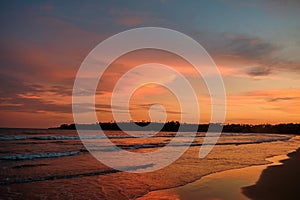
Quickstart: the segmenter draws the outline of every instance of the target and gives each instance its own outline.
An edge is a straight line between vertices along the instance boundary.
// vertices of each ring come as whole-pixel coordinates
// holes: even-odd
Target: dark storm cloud
[[[129,109],[124,106],[115,105],[100,103],[101,104],[97,103],[95,105],[90,103],[76,103],[78,104],[73,104],[73,108],[75,108],[77,112],[83,113],[86,112],[90,112],[95,110],[96,112],[109,112],[111,113],[113,108],[116,112],[120,113],[124,111],[124,112],[126,111],[127,112],[128,110]],[[95,109],[94,108],[95,106]]]
[[[267,57],[271,55],[279,49],[278,47],[271,43],[256,36],[252,35],[241,34],[227,33],[214,33],[194,31],[195,32],[191,32],[191,36],[194,38],[207,49],[209,53],[216,57],[221,56],[230,56],[242,58],[249,60],[255,60]]]
[[[288,7],[300,7],[300,1],[298,0],[264,0],[261,2],[263,2],[270,8],[279,8],[284,9]]]
[[[273,102],[284,101],[293,100],[297,98],[291,97],[278,97],[277,98],[273,98],[266,100],[269,102]]]
[[[255,0],[249,1],[231,0],[224,0],[228,3],[231,3],[232,5],[239,6],[249,7],[250,5],[251,7],[255,6],[269,9],[273,9],[280,10],[278,9],[285,11],[288,7],[290,12],[291,8],[292,7],[296,8],[300,7],[300,1],[298,0]]]
[[[277,50],[278,48],[276,47],[272,44],[257,37],[242,35],[231,35],[227,36],[226,37],[230,40],[225,48],[225,51],[238,56],[248,59],[261,59],[265,58],[269,56]]]
[[[158,104],[152,103],[143,103],[145,104],[140,104],[137,106],[143,109],[150,109],[151,106],[156,105]],[[169,114],[184,114],[184,112],[182,112],[174,110],[165,110],[167,111],[161,110],[159,108],[159,112],[163,112],[163,113],[165,112]],[[135,109],[138,110],[138,108]]]
[[[56,104],[50,101],[46,101],[42,99],[36,98],[24,98],[20,96],[14,96],[16,97],[9,98],[9,97],[5,98],[1,97],[1,99],[0,110],[22,112],[28,112],[32,113],[43,112],[47,112],[66,113],[70,113],[71,111],[71,104]]]
[[[248,75],[253,76],[266,76],[271,74],[271,69],[269,67],[257,66],[259,67],[254,67],[250,68],[247,72]]]
[[[18,78],[15,78],[13,75],[9,76],[5,74],[0,74],[0,96],[3,97],[5,96],[10,97],[14,96],[18,94],[25,94],[38,95],[39,93],[46,92],[50,92],[54,94],[54,95],[63,96],[70,96],[72,93],[72,86],[54,85],[48,86],[44,86],[40,84],[36,84],[28,82]]]
[[[281,53],[284,49],[284,47],[278,46],[257,36],[252,35],[227,33],[218,34],[214,33],[200,32],[191,32],[192,37],[199,41],[210,54],[216,60],[217,64],[223,65],[224,59],[226,62],[230,61],[237,67],[246,74],[252,76],[262,76],[269,75],[275,72],[283,71],[300,73],[300,61],[296,59],[291,60]]]
[[[0,106],[0,110],[7,110],[27,112],[44,112],[51,111],[49,112],[70,113],[71,111],[71,104],[67,103],[62,105],[61,104],[57,104],[46,99],[40,99],[41,94],[45,92],[49,93],[49,91],[53,95],[62,96],[62,97],[71,95],[71,88],[64,86],[56,85],[48,87],[37,84],[34,84],[23,81],[13,77],[14,76],[8,76],[4,74],[0,74],[0,98],[1,102]]]

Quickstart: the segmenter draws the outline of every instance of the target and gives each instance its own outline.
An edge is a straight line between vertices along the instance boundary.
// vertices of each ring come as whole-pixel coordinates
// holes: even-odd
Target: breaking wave
[[[76,151],[60,152],[43,153],[37,154],[22,154],[10,155],[2,156],[1,155],[0,160],[29,160],[33,159],[48,158],[53,158],[66,156],[70,156],[75,155],[83,151],[81,150],[74,150]]]

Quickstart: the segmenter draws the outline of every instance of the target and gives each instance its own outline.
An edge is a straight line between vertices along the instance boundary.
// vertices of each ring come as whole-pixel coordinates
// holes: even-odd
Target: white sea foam
[[[52,158],[65,156],[69,156],[77,154],[81,152],[80,150],[74,150],[76,151],[60,152],[43,153],[37,154],[22,154],[10,155],[2,156],[1,155],[0,160],[27,160],[43,158]]]
[[[72,140],[89,139],[100,139],[107,138],[104,136],[84,136],[80,138],[79,136],[20,136],[15,135],[11,136],[0,136],[0,141],[4,141],[19,140],[33,139],[34,140]],[[134,138],[131,136],[109,136],[107,137],[112,139],[117,138]]]

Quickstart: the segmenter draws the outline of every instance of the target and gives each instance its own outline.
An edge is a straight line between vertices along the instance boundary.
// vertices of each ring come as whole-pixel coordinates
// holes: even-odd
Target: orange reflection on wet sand
[[[148,200],[152,199],[165,200],[188,200],[192,199],[211,200],[234,199],[249,199],[242,194],[241,188],[247,186],[255,184],[259,178],[262,171],[270,166],[283,164],[279,161],[289,158],[287,155],[281,155],[279,156],[274,156],[265,160],[272,162],[270,164],[254,166],[238,169],[229,170],[208,175],[196,181],[183,186],[178,187],[164,190],[153,191],[142,197],[138,200]]]

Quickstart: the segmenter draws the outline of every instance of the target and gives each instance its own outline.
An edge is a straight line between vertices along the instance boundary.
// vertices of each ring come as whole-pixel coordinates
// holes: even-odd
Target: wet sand
[[[300,182],[300,148],[295,152],[288,154],[289,159],[282,161],[284,165],[276,166],[271,166],[264,170],[261,175],[257,183],[251,186],[243,188],[243,193],[247,196],[252,199],[266,199],[266,200],[270,199],[274,200],[279,199],[300,199],[300,188],[299,190]]]
[[[260,193],[259,188],[247,187],[246,186],[254,185],[260,178],[261,173],[266,171],[270,168],[282,168],[282,163],[281,161],[290,158],[286,155],[279,155],[281,156],[276,156],[266,159],[267,161],[271,162],[270,164],[253,166],[247,167],[245,168],[229,170],[221,172],[215,173],[205,176],[197,181],[190,183],[186,185],[174,188],[164,190],[160,190],[151,192],[144,196],[140,198],[140,200],[151,199],[165,199],[163,200],[172,199],[188,199],[202,199],[206,200],[219,199],[240,199],[238,200],[247,199],[251,199],[254,197],[252,194]],[[272,195],[268,198],[268,194],[267,194],[261,198],[259,196],[258,199],[270,199],[274,199]],[[286,180],[292,180],[289,176]],[[293,167],[296,169],[297,164]],[[274,177],[273,173],[270,177]],[[246,189],[242,190],[243,186]],[[293,155],[293,153],[288,155]],[[290,164],[294,165],[295,163]]]

